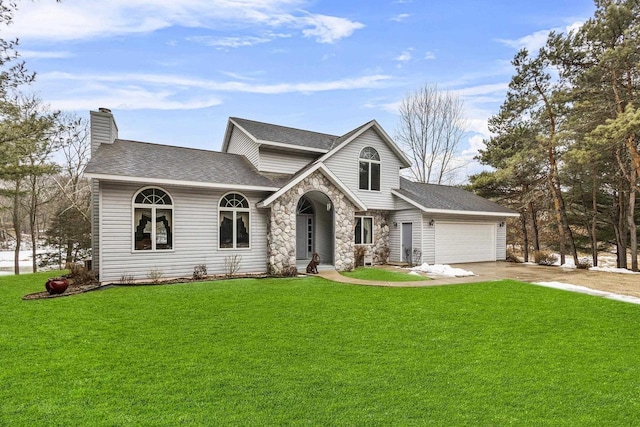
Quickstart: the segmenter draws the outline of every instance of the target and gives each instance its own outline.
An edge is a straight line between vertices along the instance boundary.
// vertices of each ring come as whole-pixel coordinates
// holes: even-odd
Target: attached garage
[[[446,222],[436,221],[435,226],[435,263],[440,264],[492,261],[496,261],[496,223],[456,222]]]
[[[392,248],[391,259],[398,262],[402,261],[400,248],[401,240],[402,224],[409,220],[414,223],[413,230],[414,238],[413,247],[422,247],[422,261],[431,264],[448,264],[504,260],[506,256],[506,220],[510,217],[519,217],[519,213],[513,211],[458,187],[411,182],[401,177],[399,189],[390,191],[397,197],[399,207],[404,203],[412,206],[396,211],[391,218],[393,226],[390,230],[390,240]],[[422,216],[418,220],[412,219],[417,216]],[[399,248],[394,252],[394,246]]]

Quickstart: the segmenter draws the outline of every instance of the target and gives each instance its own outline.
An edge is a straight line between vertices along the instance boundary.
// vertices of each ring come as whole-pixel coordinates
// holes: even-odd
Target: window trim
[[[170,192],[159,186],[145,186],[134,192],[131,202],[131,226],[130,230],[131,242],[131,253],[139,254],[140,253],[168,253],[175,252],[175,211],[173,201],[174,198]],[[135,230],[135,215],[136,209],[150,209],[152,217],[152,225],[151,238],[152,248],[147,250],[143,249],[136,249]],[[154,221],[157,209],[165,209],[171,211],[172,229],[172,244],[170,249],[156,249],[156,221]],[[148,189],[157,189],[163,191],[171,199],[171,204],[167,205],[135,203],[135,201],[138,195]]]
[[[361,149],[358,158],[358,191],[377,192],[382,192],[382,166],[380,152],[371,146],[366,146]],[[367,164],[367,168],[368,188],[360,188],[360,163],[364,163]],[[371,165],[374,164],[379,164],[379,180],[378,185],[379,189],[376,190],[372,189],[372,178]],[[366,159],[362,157],[362,153],[368,148],[374,150],[380,160]]]
[[[374,217],[370,215],[354,215],[354,245],[374,245],[375,239],[374,231],[375,227]],[[358,217],[362,220],[369,218],[371,219],[371,243],[360,243],[356,243],[356,236],[355,231]],[[361,234],[360,238],[361,242],[363,241],[363,237],[364,227],[361,227]],[[362,223],[365,221],[361,221],[361,225]]]
[[[220,251],[246,251],[252,249],[252,222],[251,203],[249,198],[243,193],[236,191],[230,191],[221,195],[218,202],[217,215],[217,249]],[[220,211],[233,211],[233,247],[227,248],[220,247]],[[237,212],[248,212],[248,217],[249,229],[248,231],[249,243],[248,247],[237,247],[237,231],[236,226],[237,216]],[[236,194],[243,197],[246,201],[248,206],[247,208],[241,208],[221,207],[221,203],[224,198],[231,194]]]

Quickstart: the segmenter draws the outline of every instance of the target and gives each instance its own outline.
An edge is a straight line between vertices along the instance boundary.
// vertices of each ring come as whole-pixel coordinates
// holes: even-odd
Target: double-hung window
[[[355,216],[355,232],[354,238],[355,244],[373,244],[373,217],[365,216]]]
[[[133,221],[134,251],[142,251],[171,250],[173,247],[173,205],[172,200],[168,193],[158,188],[146,188],[141,190],[135,195],[133,206],[134,217]]]
[[[359,160],[359,189],[364,190],[380,191],[380,172],[381,168],[380,157],[377,151],[371,147],[364,147],[360,153]]]
[[[224,249],[250,248],[250,209],[248,200],[240,194],[236,193],[229,193],[220,199],[219,208],[219,248]]]

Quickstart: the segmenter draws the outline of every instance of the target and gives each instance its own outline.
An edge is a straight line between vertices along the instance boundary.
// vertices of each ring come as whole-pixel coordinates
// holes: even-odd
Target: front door
[[[412,262],[412,254],[413,250],[412,245],[412,223],[401,223],[401,253],[402,261],[411,264]]]
[[[311,259],[313,252],[313,228],[314,226],[313,215],[296,215],[296,259]]]

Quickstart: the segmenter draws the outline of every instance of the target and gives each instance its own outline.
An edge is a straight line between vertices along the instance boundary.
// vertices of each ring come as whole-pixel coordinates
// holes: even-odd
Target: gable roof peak
[[[266,145],[283,146],[288,146],[292,148],[309,151],[314,151],[324,153],[330,149],[334,141],[339,136],[296,128],[273,124],[236,117],[230,117],[228,121],[238,127],[250,136],[255,142]]]

